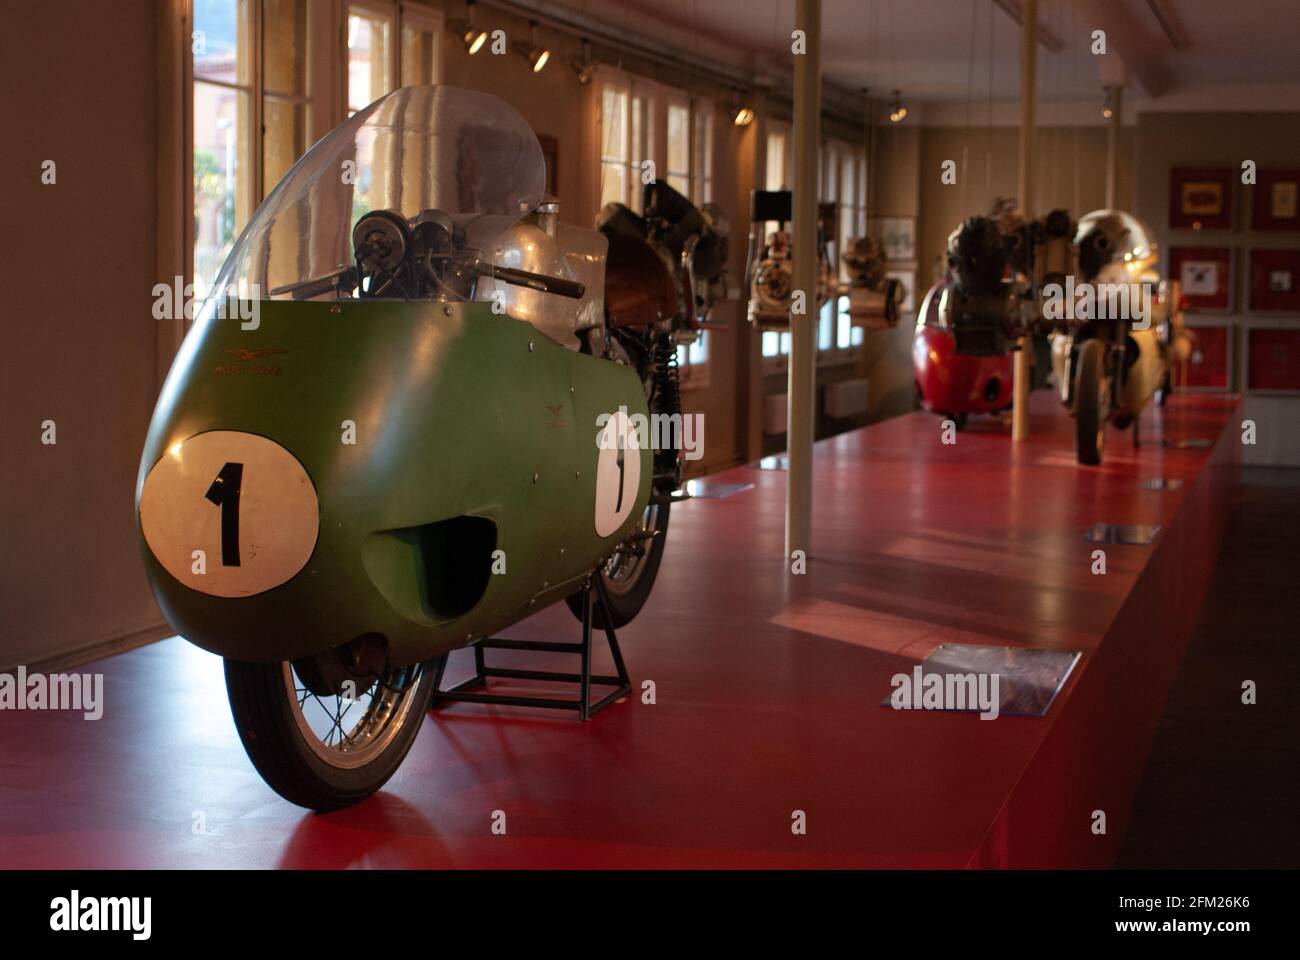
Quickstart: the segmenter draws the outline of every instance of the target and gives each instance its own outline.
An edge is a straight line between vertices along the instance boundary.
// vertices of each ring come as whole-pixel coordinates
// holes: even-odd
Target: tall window
[[[669,185],[685,196],[691,197],[691,136],[691,113],[689,104],[684,102],[669,102],[667,114],[667,161],[665,174]]]
[[[401,12],[401,45],[399,53],[401,86],[438,83],[441,73],[440,56],[441,52],[439,27],[438,23],[415,8],[403,6]]]
[[[765,190],[777,190],[790,188],[791,171],[789,126],[775,121],[770,121],[766,147],[766,163]]]
[[[255,202],[255,179],[252,168],[254,119],[253,56],[253,0],[195,0],[192,43],[194,83],[193,93],[194,263],[196,295],[205,296],[240,230],[247,221]]]
[[[639,212],[643,206],[642,166],[645,161],[654,159],[653,123],[654,119],[654,100],[650,95],[633,89],[630,84],[608,82],[602,87],[600,136],[601,148],[601,206],[611,202],[622,203]]]
[[[435,83],[438,77],[441,19],[434,11],[386,0],[354,0],[346,6],[300,0],[193,0],[193,33],[191,38],[193,139],[189,161],[193,178],[193,264],[196,295],[206,295],[235,240],[256,207],[309,146],[309,140],[393,88],[400,76],[402,83]],[[346,79],[346,104],[324,93],[341,72]],[[319,36],[340,37],[339,42],[313,42]]]
[[[441,70],[440,21],[432,11],[406,3],[399,4],[390,0],[354,0],[347,8],[346,39],[347,89],[347,112],[349,116],[400,86],[437,83]]]
[[[392,45],[395,26],[395,13],[378,7],[351,5],[349,9],[347,23],[347,111],[349,116],[392,91],[395,59]]]
[[[851,241],[866,234],[866,161],[863,148],[847,144],[840,144],[838,214],[839,228],[838,251],[847,250]],[[840,297],[838,301],[838,320],[836,344],[839,349],[846,349],[860,345],[864,340],[864,329],[852,325],[848,310],[848,297]],[[841,279],[848,280],[848,273],[841,257],[839,267]]]
[[[683,94],[669,91],[666,95],[667,106],[666,161],[665,175],[669,184],[697,205],[712,201],[713,175],[712,106],[707,100],[690,100]],[[685,382],[700,382],[708,361],[709,337],[707,332],[701,332],[692,344],[677,347],[678,362]]]
[[[692,168],[691,176],[692,184],[692,199],[699,204],[713,202],[714,160],[714,122],[712,102],[707,100],[696,100],[693,105]]]
[[[307,147],[308,94],[307,81],[307,39],[308,23],[307,0],[262,0],[263,93],[262,102],[262,172],[261,197],[266,196]]]
[[[766,145],[766,169],[763,187],[767,190],[789,189],[792,170],[791,145],[790,131],[788,125],[775,121],[769,121]],[[790,334],[766,330],[761,337],[761,357],[777,362],[777,358],[788,355],[790,347]],[[780,227],[776,221],[768,221],[763,226],[765,236]]]

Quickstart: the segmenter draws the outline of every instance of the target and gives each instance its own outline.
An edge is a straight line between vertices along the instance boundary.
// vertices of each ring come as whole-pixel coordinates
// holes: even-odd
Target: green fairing
[[[490,303],[263,301],[257,330],[243,330],[239,318],[207,320],[188,337],[167,379],[147,437],[136,490],[137,508],[146,475],[172,444],[210,430],[239,430],[272,439],[300,459],[321,502],[319,535],[308,565],[282,585],[249,597],[214,597],[185,587],[164,570],[141,539],[144,557],[157,599],[171,624],[189,641],[226,657],[274,662],[315,654],[364,634],[383,634],[393,665],[419,662],[493,633],[569,594],[636,524],[650,496],[652,456],[642,456],[636,503],[624,524],[607,538],[597,536],[594,523],[598,417],[625,407],[629,415],[648,414],[643,388],[634,369],[565,349],[523,321],[493,314]],[[496,529],[478,523],[468,549],[440,548],[451,528],[425,526],[463,516],[489,519]],[[430,586],[487,580],[479,601],[431,596]],[[504,551],[506,573],[488,573],[494,548]],[[346,419],[356,423],[356,445],[340,442]],[[242,361],[240,351],[283,350]]]

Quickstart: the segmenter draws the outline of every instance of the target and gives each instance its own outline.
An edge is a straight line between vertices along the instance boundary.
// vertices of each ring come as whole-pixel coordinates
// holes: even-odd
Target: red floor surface
[[[821,442],[815,452],[815,551],[806,576],[791,575],[782,550],[785,473],[741,468],[712,479],[757,486],[723,500],[698,499],[675,507],[663,567],[647,609],[620,635],[635,687],[653,679],[658,703],[629,698],[584,725],[566,714],[459,704],[430,715],[402,769],[381,794],[347,811],[321,816],[291,807],[263,784],[243,754],[228,714],[219,660],[176,638],[78,669],[105,673],[105,713],[98,722],[58,713],[0,713],[0,867],[925,866],[1099,864],[1111,861],[1176,663],[1201,603],[1223,528],[1237,457],[1235,400],[1185,396],[1145,415],[1143,448],[1112,431],[1104,467],[1075,466],[1068,419],[1040,393],[1030,443],[1013,446],[996,419],[975,420],[954,446],[940,445],[940,420],[918,413]],[[880,707],[890,680],[941,642],[1028,645],[1081,650],[1084,657],[1046,719],[896,712]],[[1094,577],[1083,529],[1096,522],[1164,524],[1154,547],[1108,545],[1108,575]],[[575,639],[576,625],[563,607],[550,609],[509,632],[518,637]],[[1213,450],[1161,448],[1160,436],[1217,439]],[[1158,475],[1187,481],[1175,493],[1143,489],[1141,481]],[[1094,809],[1107,811],[1107,835],[1090,831]],[[497,809],[507,813],[505,837],[489,831]],[[807,835],[791,833],[794,810],[807,814]]]

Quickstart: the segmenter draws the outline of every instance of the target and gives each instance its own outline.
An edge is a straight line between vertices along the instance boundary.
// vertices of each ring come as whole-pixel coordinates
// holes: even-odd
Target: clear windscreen
[[[546,165],[535,133],[515,110],[497,97],[453,87],[428,85],[401,88],[367,106],[316,143],[289,171],[254,214],[221,269],[206,304],[232,299],[314,299],[366,295],[413,299],[458,299],[473,294],[473,279],[452,283],[452,273],[470,274],[475,253],[488,248],[542,200]],[[404,243],[401,269],[390,278],[380,270]],[[424,282],[410,263],[436,272]]]

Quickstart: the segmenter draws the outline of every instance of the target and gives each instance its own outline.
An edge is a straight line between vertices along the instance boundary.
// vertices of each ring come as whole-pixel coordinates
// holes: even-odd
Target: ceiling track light
[[[894,90],[890,108],[889,118],[891,122],[898,123],[907,117],[908,113],[908,108],[902,103],[900,90]]]
[[[538,22],[533,20],[529,21],[530,29],[530,40],[523,52],[533,73],[539,73],[546,65],[550,56],[550,50],[538,46],[536,40]]]
[[[592,80],[596,71],[596,64],[591,58],[588,39],[584,37],[581,41],[581,58],[572,60],[571,66],[577,76],[578,82],[582,85],[588,85]]]
[[[461,37],[466,52],[471,56],[479,52],[485,44],[488,38],[487,31],[475,27],[475,0],[467,0],[466,8],[467,14],[466,18],[452,21],[451,26],[453,31]]]

